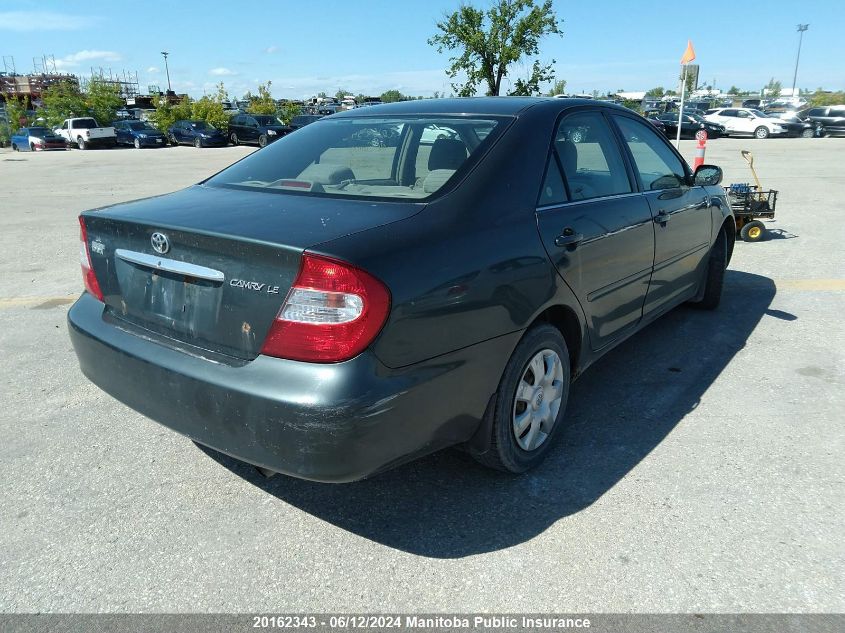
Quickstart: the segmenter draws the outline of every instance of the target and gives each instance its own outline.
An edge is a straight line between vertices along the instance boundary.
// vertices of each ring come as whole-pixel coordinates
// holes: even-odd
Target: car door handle
[[[562,234],[558,235],[555,239],[554,242],[557,247],[575,247],[584,240],[584,235],[580,233],[576,233],[571,229],[565,229]]]
[[[671,214],[668,213],[664,210],[660,210],[658,215],[654,217],[654,222],[660,224],[664,224],[668,222],[671,218]]]

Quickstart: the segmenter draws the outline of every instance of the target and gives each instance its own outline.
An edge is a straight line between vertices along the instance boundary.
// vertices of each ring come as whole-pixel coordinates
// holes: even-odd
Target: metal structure
[[[39,58],[33,58],[33,72],[28,74],[17,74],[14,56],[3,56],[3,70],[0,74],[0,93],[4,100],[8,97],[14,98],[25,103],[29,106],[40,100],[45,90],[54,84],[64,82],[79,86],[79,80],[75,75],[58,72],[54,55],[44,55]]]
[[[796,96],[795,91],[797,79],[798,66],[800,58],[801,47],[803,39],[803,33],[808,30],[809,24],[797,24],[797,30],[799,33],[799,43],[795,66],[792,88],[792,95],[793,99]]]
[[[91,67],[91,79],[113,86],[123,99],[135,97],[140,94],[139,87],[138,73],[124,70],[119,73],[114,73],[110,67],[107,72],[101,67],[97,68]]]

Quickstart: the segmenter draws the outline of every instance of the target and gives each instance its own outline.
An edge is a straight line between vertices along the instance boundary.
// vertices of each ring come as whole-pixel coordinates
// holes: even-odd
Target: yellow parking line
[[[845,279],[786,279],[784,280],[776,280],[775,283],[778,290],[814,291],[829,292],[845,291]]]
[[[0,309],[20,307],[24,307],[36,309],[45,309],[73,303],[79,295],[65,295],[63,296],[28,296],[20,297],[0,298]]]

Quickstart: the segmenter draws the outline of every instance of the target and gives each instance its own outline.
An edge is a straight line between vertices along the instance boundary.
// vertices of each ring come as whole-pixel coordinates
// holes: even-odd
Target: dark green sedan
[[[717,307],[736,229],[720,183],[721,169],[704,165],[694,174],[673,147],[646,120],[621,107],[588,100],[528,98],[481,98],[413,101],[339,113],[306,126],[198,184],[172,194],[84,212],[80,217],[82,269],[86,291],[68,313],[70,335],[84,374],[104,391],[154,420],[203,444],[269,471],[325,482],[354,481],[447,446],[462,445],[485,465],[518,474],[538,464],[551,450],[564,422],[570,383],[601,355],[681,302]]]

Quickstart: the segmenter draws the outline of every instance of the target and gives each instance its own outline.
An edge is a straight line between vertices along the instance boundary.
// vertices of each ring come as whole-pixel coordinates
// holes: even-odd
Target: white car
[[[712,110],[708,110],[704,116],[705,120],[723,125],[729,135],[750,135],[760,139],[764,139],[770,136],[783,135],[787,133],[786,122],[776,118],[769,118],[758,110],[750,108],[718,108]]]

